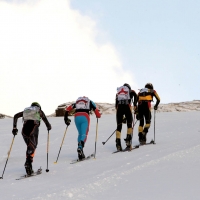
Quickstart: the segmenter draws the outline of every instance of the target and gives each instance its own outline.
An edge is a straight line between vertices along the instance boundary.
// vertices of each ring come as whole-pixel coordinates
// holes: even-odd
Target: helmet
[[[129,88],[131,91],[131,88],[129,84],[127,83],[126,83],[122,86],[125,86]]]
[[[152,83],[148,83],[144,86],[146,87],[144,88],[153,89],[153,87]]]
[[[41,110],[41,107],[39,103],[38,102],[34,102],[30,105],[32,106],[36,106],[40,108]]]

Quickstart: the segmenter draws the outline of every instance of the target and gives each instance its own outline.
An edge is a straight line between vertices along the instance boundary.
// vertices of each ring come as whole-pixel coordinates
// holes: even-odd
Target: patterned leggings
[[[27,122],[26,120],[22,129],[22,135],[25,142],[27,146],[26,157],[27,160],[31,162],[33,162],[33,158],[35,153],[35,149],[37,148],[38,141],[39,127],[38,129],[39,125],[40,124],[34,124],[36,123],[32,120],[28,120]]]

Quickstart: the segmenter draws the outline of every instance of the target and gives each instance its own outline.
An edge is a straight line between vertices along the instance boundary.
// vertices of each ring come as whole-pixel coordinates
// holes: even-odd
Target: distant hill
[[[0,113],[0,119],[8,118],[12,118],[13,117],[3,114]]]
[[[183,102],[175,103],[163,104],[159,104],[159,106],[157,112],[183,112],[196,111],[200,111],[200,100],[194,100],[192,101]],[[102,114],[112,114],[116,113],[115,106],[115,104],[107,103],[95,103]],[[49,117],[64,116],[64,109],[68,106],[75,102],[68,102],[60,105],[56,108],[55,113],[47,116]],[[13,117],[3,114],[0,113],[0,119],[8,118],[12,118]],[[152,103],[152,107],[153,109],[153,105]]]
[[[181,112],[196,111],[200,111],[200,100],[195,100],[191,101],[177,103],[161,104],[160,104],[158,108],[157,112]],[[116,112],[115,108],[115,104],[105,103],[96,103],[96,104],[98,108],[102,114],[112,114]],[[55,112],[51,115],[48,116],[64,116],[64,110],[66,106],[68,106],[74,102],[66,102],[68,103],[64,103],[58,106]],[[153,105],[152,103],[152,107],[153,109]]]

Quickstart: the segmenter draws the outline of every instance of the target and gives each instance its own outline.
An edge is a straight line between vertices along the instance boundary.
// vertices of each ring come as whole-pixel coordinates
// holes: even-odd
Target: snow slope
[[[200,180],[199,177],[200,161],[199,157],[200,153],[200,112],[172,112],[168,113],[156,113],[156,145],[143,146],[131,152],[112,154],[115,149],[115,135],[104,145],[101,144],[112,134],[116,127],[115,115],[105,115],[99,120],[98,129],[98,133],[97,152],[96,159],[90,160],[71,165],[70,161],[77,158],[77,144],[76,140],[77,136],[77,131],[73,123],[69,126],[59,159],[57,164],[53,164],[57,157],[66,126],[62,117],[58,118],[50,117],[49,120],[53,128],[50,133],[49,168],[50,172],[46,173],[46,153],[47,131],[43,122],[40,128],[39,142],[33,166],[35,170],[41,166],[43,170],[42,174],[38,176],[25,179],[19,181],[15,179],[24,174],[25,151],[26,147],[20,133],[16,136],[8,163],[4,175],[4,179],[0,181],[0,187],[1,191],[0,196],[0,200],[23,200],[32,199],[36,200],[51,199],[80,199],[95,200],[110,199],[116,200],[120,199],[155,200],[189,200],[194,200],[199,199],[200,192],[199,187]],[[9,148],[13,137],[11,133],[12,127],[12,119],[4,119],[0,121],[0,169],[3,172]],[[84,150],[86,155],[94,152],[96,127],[96,119],[92,115],[89,136]],[[133,144],[138,144],[137,137],[138,122],[134,131]],[[149,141],[154,137],[153,132],[153,118],[152,125],[148,134]],[[123,124],[122,138],[125,138],[126,128]],[[18,129],[21,130],[22,124],[20,118],[18,121]],[[121,143],[125,148],[125,142]]]

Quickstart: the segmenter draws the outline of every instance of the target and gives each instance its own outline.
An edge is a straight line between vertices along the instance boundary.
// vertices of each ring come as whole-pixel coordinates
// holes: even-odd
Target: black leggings
[[[150,127],[151,121],[151,106],[150,102],[147,102],[143,101],[139,103],[138,106],[138,111],[140,123],[139,126],[142,127],[144,126],[144,120],[145,118],[145,123],[146,123],[145,127],[143,131],[146,133],[148,132],[148,128]]]
[[[128,128],[132,128],[133,117],[132,116],[131,110],[129,106],[130,105],[118,105],[116,116],[117,124],[117,131],[121,132],[122,129],[123,115],[125,115],[127,122],[127,126]]]
[[[29,120],[25,122],[23,126],[22,133],[23,138],[27,146],[26,156],[27,160],[31,161],[32,163],[34,155],[35,151],[36,147],[37,148],[38,141],[39,127],[38,129],[39,125],[40,124],[35,124],[33,120]]]

